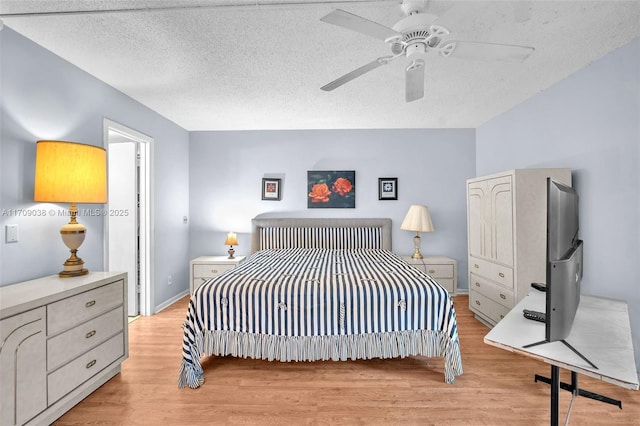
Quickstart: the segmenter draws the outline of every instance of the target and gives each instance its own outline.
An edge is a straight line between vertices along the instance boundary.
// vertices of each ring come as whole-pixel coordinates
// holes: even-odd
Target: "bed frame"
[[[379,237],[380,235],[379,247],[391,251],[392,249],[392,242],[391,229],[392,221],[388,218],[252,218],[251,253],[254,253],[262,248],[261,242],[262,230],[268,228],[334,228],[338,229],[359,228],[379,228]]]

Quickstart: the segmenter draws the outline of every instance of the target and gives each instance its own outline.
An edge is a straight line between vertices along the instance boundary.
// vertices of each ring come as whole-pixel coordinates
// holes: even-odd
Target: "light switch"
[[[6,243],[9,243],[18,242],[18,225],[16,224],[9,224],[11,225],[6,225]]]

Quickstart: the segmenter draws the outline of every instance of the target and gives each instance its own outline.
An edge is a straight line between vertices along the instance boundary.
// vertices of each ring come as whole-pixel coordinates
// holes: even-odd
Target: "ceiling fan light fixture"
[[[405,51],[407,59],[411,61],[415,61],[423,58],[426,52],[427,48],[425,44],[421,42],[414,42],[406,47]]]

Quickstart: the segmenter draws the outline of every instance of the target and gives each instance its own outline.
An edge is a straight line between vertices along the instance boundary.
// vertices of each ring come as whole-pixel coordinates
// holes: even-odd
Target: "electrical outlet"
[[[11,225],[6,225],[6,235],[5,242],[7,243],[11,243],[18,242],[18,225],[16,224],[9,224]]]
[[[170,286],[172,285],[172,278],[170,274],[168,277],[167,283],[169,287]]]

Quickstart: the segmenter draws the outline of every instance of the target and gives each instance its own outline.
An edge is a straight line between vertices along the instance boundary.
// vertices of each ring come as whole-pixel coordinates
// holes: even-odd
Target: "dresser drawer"
[[[237,266],[234,264],[218,264],[214,265],[198,264],[194,264],[193,267],[193,272],[194,282],[196,278],[210,278],[217,275],[229,270],[233,269]]]
[[[470,285],[473,290],[498,303],[510,308],[515,305],[515,298],[513,290],[494,283],[482,277],[476,275],[472,273],[470,276]]]
[[[469,257],[468,263],[470,272],[489,279],[510,288],[513,288],[513,269],[511,268],[481,259],[473,257]]]
[[[47,323],[48,335],[51,336],[63,331],[67,330],[89,319],[99,315],[122,304],[124,299],[124,282],[121,280],[62,300],[51,304],[47,305]]]
[[[60,368],[54,372],[48,375],[47,388],[48,400],[50,405],[52,404],[112,363],[124,355],[124,337],[123,333],[119,333],[99,346],[80,356],[73,361]]]
[[[121,306],[100,316],[75,327],[63,333],[51,338],[47,342],[47,367],[49,372],[79,355],[85,352],[119,332],[123,331],[124,323],[124,308]]]
[[[454,278],[454,266],[447,264],[425,264],[424,267],[425,272],[434,278]],[[440,280],[437,281],[440,282]]]
[[[510,311],[510,308],[496,302],[478,293],[472,289],[470,289],[469,296],[469,304],[471,310],[487,318],[495,325]]]

